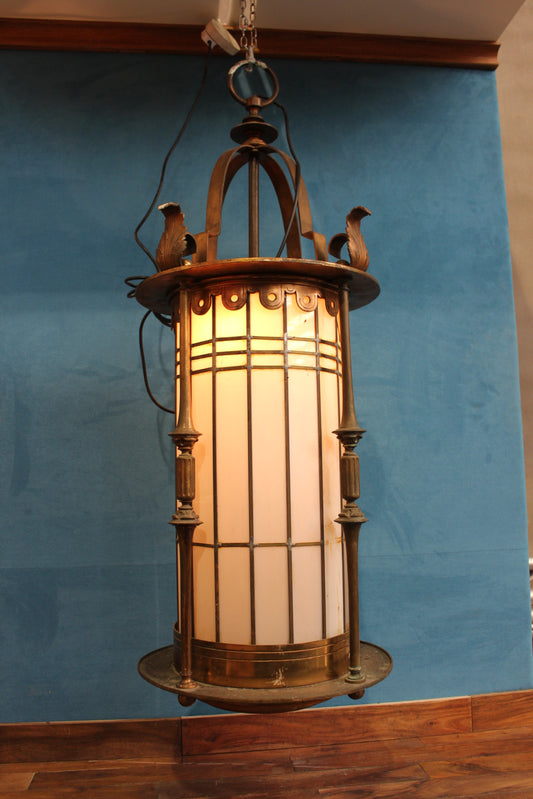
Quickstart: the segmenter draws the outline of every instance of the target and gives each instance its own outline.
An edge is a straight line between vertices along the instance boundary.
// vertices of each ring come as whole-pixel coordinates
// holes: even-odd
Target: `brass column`
[[[192,504],[195,494],[195,460],[192,454],[192,450],[200,434],[193,427],[191,415],[190,327],[189,299],[187,289],[182,287],[174,304],[173,314],[174,324],[179,323],[180,346],[179,385],[180,390],[178,419],[176,427],[170,435],[179,453],[176,457],[176,499],[179,504],[170,522],[175,528],[177,545],[179,551],[180,628],[182,643],[181,680],[179,688],[193,688],[191,644],[192,638],[192,598],[193,594],[192,577],[192,542],[195,529],[201,522],[194,510]],[[190,700],[180,694],[180,703],[189,704]]]
[[[341,490],[344,505],[336,521],[341,524],[345,542],[348,580],[348,605],[350,636],[349,669],[346,681],[356,683],[362,681],[365,677],[361,662],[358,584],[358,539],[361,526],[367,520],[355,501],[360,496],[359,457],[354,451],[364,432],[358,425],[354,405],[349,321],[349,303],[348,288],[343,288],[340,295],[340,320],[342,375],[342,414],[340,426],[335,432],[344,449],[340,458]]]

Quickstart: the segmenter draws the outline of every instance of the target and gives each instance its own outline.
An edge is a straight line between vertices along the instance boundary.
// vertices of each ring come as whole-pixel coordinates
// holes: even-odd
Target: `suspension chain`
[[[246,59],[251,62],[255,61],[254,51],[257,47],[257,31],[255,26],[256,4],[256,0],[249,0],[249,19],[247,13],[248,0],[241,0],[240,5],[239,28],[241,32],[240,45],[246,55]]]

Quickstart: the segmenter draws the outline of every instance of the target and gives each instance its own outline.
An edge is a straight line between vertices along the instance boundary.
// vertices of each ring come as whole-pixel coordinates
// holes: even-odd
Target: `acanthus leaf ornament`
[[[331,239],[328,249],[330,254],[337,258],[339,262],[362,271],[367,271],[369,263],[369,257],[367,248],[360,230],[360,224],[362,219],[366,216],[371,215],[371,212],[363,206],[357,206],[352,209],[346,218],[346,233],[337,234]],[[346,243],[350,259],[349,263],[341,258],[341,252],[342,248]]]
[[[159,207],[165,218],[165,227],[156,251],[156,262],[160,271],[183,265],[184,257],[196,252],[196,243],[192,235],[187,232],[187,228],[184,223],[184,215],[179,204],[168,202]]]

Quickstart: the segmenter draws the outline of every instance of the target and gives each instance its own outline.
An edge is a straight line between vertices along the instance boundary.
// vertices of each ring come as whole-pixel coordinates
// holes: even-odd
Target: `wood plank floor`
[[[222,799],[289,799],[313,797],[344,799],[351,797],[465,798],[470,797],[533,797],[533,690],[506,694],[427,703],[360,707],[370,727],[369,737],[345,734],[345,742],[327,732],[333,728],[347,731],[346,718],[352,726],[358,708],[324,710],[272,717],[270,722],[247,716],[188,718],[185,726],[178,720],[82,723],[57,725],[0,725],[0,795],[1,799],[60,799],[64,797],[85,797],[92,799]],[[278,739],[292,742],[272,748],[258,748],[251,736],[247,752],[242,737],[231,751],[227,740],[234,740],[239,719],[250,727],[289,728]],[[176,732],[194,728],[205,735],[203,742],[198,738],[194,754],[189,754]],[[405,723],[377,728],[386,714],[391,722],[401,714]],[[434,726],[427,727],[428,707],[437,707]],[[464,702],[471,708],[470,725],[465,725]],[[422,723],[417,725],[413,710],[419,707]],[[371,707],[376,709],[374,725],[369,716]],[[310,735],[305,734],[311,722],[316,730]],[[324,734],[321,743],[315,742],[320,731]],[[443,724],[438,719],[439,712],[445,716]],[[300,736],[294,740],[298,723]]]

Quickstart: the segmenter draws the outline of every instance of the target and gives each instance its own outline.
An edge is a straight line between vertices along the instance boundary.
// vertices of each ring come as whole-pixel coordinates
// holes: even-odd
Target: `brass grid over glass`
[[[191,299],[191,383],[193,424],[202,433],[195,447],[197,474],[195,508],[202,522],[193,538],[193,638],[207,641],[246,645],[282,645],[327,639],[344,632],[344,559],[341,529],[334,521],[340,509],[339,444],[333,432],[339,425],[341,362],[336,305],[311,286],[295,291],[290,287],[277,287],[269,307],[263,306],[264,293],[239,287],[223,296],[200,291]]]

